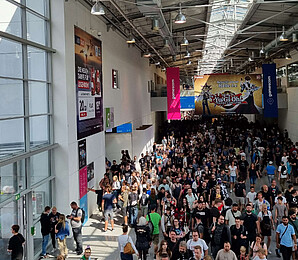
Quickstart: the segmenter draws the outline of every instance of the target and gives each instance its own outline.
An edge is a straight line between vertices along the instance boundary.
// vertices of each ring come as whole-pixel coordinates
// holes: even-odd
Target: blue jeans
[[[275,174],[268,174],[267,177],[268,177],[269,185],[270,185],[275,176],[273,175]]]
[[[130,224],[132,224],[132,225],[136,224],[138,213],[138,207],[136,206],[132,207],[130,207]]]
[[[252,176],[251,178],[250,176],[250,185],[255,184],[256,184],[256,179],[257,177],[256,176]]]
[[[49,238],[49,234],[44,236],[43,235],[42,246],[42,253],[41,253],[43,256],[46,255],[46,252],[48,244]]]
[[[82,236],[81,229],[82,231],[82,226],[78,228],[72,228],[74,240],[76,244],[76,251],[80,253],[84,252],[83,251],[82,244]]]

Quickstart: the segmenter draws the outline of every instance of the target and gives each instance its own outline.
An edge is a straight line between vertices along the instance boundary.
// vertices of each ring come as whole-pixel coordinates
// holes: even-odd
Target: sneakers
[[[281,256],[278,249],[274,250],[276,251],[276,256],[279,258],[281,258]]]
[[[56,248],[53,248],[50,253],[54,253],[56,250]]]
[[[232,193],[232,189],[230,189],[230,193]]]
[[[268,254],[272,254],[273,253],[269,250],[268,249]]]

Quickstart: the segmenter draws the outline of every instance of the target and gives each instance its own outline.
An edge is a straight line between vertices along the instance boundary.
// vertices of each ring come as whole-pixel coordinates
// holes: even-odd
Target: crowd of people
[[[297,183],[297,144],[292,143],[286,131],[281,131],[275,126],[265,128],[255,123],[249,123],[244,116],[234,116],[232,117],[221,117],[211,121],[181,121],[168,126],[168,132],[159,145],[154,144],[151,151],[141,155],[138,162],[135,157],[131,159],[127,151],[122,151],[121,161],[118,165],[115,159],[111,164],[107,159],[107,172],[99,184],[100,188],[94,191],[98,194],[98,206],[103,212],[105,220],[105,233],[108,229],[109,219],[114,230],[113,215],[120,210],[123,218],[123,233],[119,238],[120,259],[132,259],[132,252],[136,253],[140,259],[147,259],[149,248],[154,247],[154,259],[214,259],[218,260],[229,259],[266,259],[271,254],[270,247],[272,234],[276,237],[275,255],[284,259],[297,259],[297,237],[298,233],[297,206],[298,192],[292,184]],[[128,234],[128,225],[135,230],[136,242]],[[264,183],[257,191],[258,181]]]

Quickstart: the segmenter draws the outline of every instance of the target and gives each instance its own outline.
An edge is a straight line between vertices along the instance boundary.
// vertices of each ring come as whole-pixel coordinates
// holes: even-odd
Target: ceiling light
[[[189,58],[191,55],[189,51],[186,51],[186,53],[184,57],[187,58]]]
[[[186,37],[186,32],[184,32],[184,36],[182,42],[180,44],[181,46],[185,46],[189,45],[189,42]]]
[[[92,6],[91,10],[91,14],[94,15],[105,15],[105,12],[103,6],[98,2],[100,1],[96,0],[95,4]]]
[[[264,55],[265,54],[264,45],[262,42],[262,47],[260,51],[260,56]]]
[[[285,58],[288,60],[291,60],[292,58],[289,52],[287,53]]]
[[[265,53],[265,58],[268,59],[270,58],[268,57],[270,57],[268,52]]]
[[[293,43],[297,42],[297,35],[298,34],[294,33],[292,35],[292,42],[295,42]]]
[[[186,65],[191,65],[191,61],[189,60]]]
[[[179,3],[179,8],[180,6],[179,12],[175,19],[175,23],[178,24],[182,24],[186,22],[186,18],[184,14],[182,14],[181,5],[181,3]]]
[[[160,64],[159,60],[158,62],[155,62],[156,67],[157,66],[161,65]]]
[[[170,46],[169,45],[169,41],[170,40],[166,39],[164,41],[164,47],[169,48]]]
[[[151,56],[151,53],[147,50],[143,55],[143,57],[148,58],[152,57]]]
[[[288,41],[288,39],[285,33],[285,28],[283,25],[282,29],[282,33],[280,37],[279,36],[279,41]]]
[[[163,67],[162,66],[161,71],[165,71],[166,69],[167,68]]]
[[[159,20],[157,18],[153,18],[152,23],[152,30],[155,31],[159,31]]]
[[[127,41],[125,41],[129,44],[134,44],[136,42],[134,37],[131,33],[128,37]]]

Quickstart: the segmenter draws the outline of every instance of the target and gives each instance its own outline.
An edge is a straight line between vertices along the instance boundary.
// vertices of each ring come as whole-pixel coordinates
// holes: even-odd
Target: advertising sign
[[[88,218],[88,201],[87,194],[81,198],[80,201],[80,208],[84,210],[85,212],[85,216],[84,223],[81,224],[83,225],[87,222]]]
[[[90,188],[94,187],[95,182],[94,175],[94,162],[91,162],[91,163],[87,165],[87,174],[88,188]]]
[[[86,153],[86,139],[85,139],[78,141],[78,145],[79,161],[79,169],[80,169],[86,166],[87,162]]]
[[[187,77],[183,76],[185,77],[180,77],[180,102],[181,110],[185,109],[189,110],[190,109],[195,109],[195,105],[194,82],[193,77]]]
[[[236,114],[258,114],[262,112],[262,88],[261,75],[205,75],[195,77],[195,114],[211,115],[227,113]]]
[[[87,194],[87,166],[85,166],[85,167],[79,170],[79,193],[80,199],[85,195]]]
[[[106,118],[105,122],[106,130],[109,129],[113,128],[114,126],[114,108],[112,107],[110,108],[105,108],[105,118]]]
[[[77,27],[75,27],[75,71],[76,83],[77,105],[77,138],[80,139],[99,132],[103,131],[103,108],[102,85],[102,48],[101,41]]]
[[[181,119],[180,108],[180,80],[179,76],[180,76],[179,68],[175,67],[171,68],[167,68],[167,72],[166,70],[167,76],[167,104],[168,112],[167,119],[170,120],[179,120]]]
[[[277,92],[276,75],[276,64],[263,64],[262,68],[263,70],[263,83],[264,103],[264,117],[270,117],[277,118],[278,116]]]

